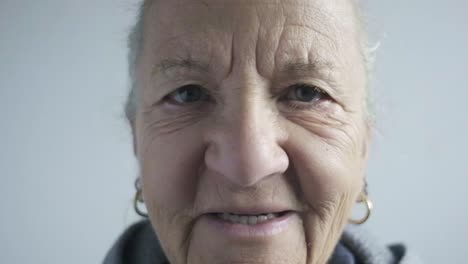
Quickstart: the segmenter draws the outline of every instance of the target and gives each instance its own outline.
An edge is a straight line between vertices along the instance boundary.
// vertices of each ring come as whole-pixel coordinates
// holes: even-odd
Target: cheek
[[[340,129],[322,126],[316,126],[321,128],[320,133],[310,127],[293,126],[290,130],[288,142],[286,147],[292,166],[291,172],[298,183],[299,193],[305,206],[302,218],[308,249],[312,263],[324,263],[333,250],[348,219],[353,204],[362,187],[363,174],[361,169],[364,158],[358,148],[360,140],[359,133],[345,131]]]
[[[320,133],[317,132],[315,128],[304,126],[295,126],[290,128],[290,134],[288,142],[287,151],[294,169],[303,198],[308,205],[320,212],[324,213],[325,208],[330,208],[343,197],[347,197],[351,200],[355,198],[359,192],[363,181],[363,173],[362,169],[365,158],[362,154],[363,137],[359,129],[351,126],[335,127],[320,126]]]
[[[187,203],[194,194],[194,189],[197,173],[203,157],[202,131],[200,123],[198,123],[195,115],[184,113],[172,116],[162,115],[156,111],[153,113],[141,114],[137,120],[137,133],[138,155],[143,183],[143,192],[144,198],[147,204],[155,203],[165,205],[176,210],[186,207]]]
[[[202,164],[204,151],[199,126],[193,125],[169,134],[147,130],[140,134],[141,146],[145,146],[144,150],[138,152],[142,179],[143,197],[152,223],[157,233],[165,243],[163,247],[169,249],[180,248],[188,233],[193,216],[193,202],[196,195],[196,184]],[[177,230],[168,235],[167,230]],[[184,255],[175,251],[173,255]]]

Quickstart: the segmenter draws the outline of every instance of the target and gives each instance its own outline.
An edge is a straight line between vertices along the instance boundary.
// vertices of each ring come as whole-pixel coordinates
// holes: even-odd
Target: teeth
[[[257,224],[257,216],[249,216],[248,219],[248,224],[251,225]]]
[[[240,216],[240,223],[246,225],[248,222],[248,216]]]
[[[238,224],[249,225],[253,225],[261,223],[274,218],[278,217],[278,214],[274,214],[272,213],[257,215],[240,215],[228,213],[220,213],[216,215],[222,219],[229,222]]]
[[[229,219],[229,214],[227,213],[223,213],[221,216],[222,219],[227,220]]]

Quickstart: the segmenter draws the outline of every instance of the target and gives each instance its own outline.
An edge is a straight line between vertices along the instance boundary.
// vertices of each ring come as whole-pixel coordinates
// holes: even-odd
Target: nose
[[[240,103],[231,103],[239,106],[226,109],[207,133],[208,145],[205,155],[205,162],[208,169],[237,187],[250,187],[255,185],[264,179],[270,176],[284,173],[289,165],[289,160],[287,155],[282,147],[282,143],[285,138],[285,134],[279,126],[277,114],[263,104],[261,99],[247,97]]]

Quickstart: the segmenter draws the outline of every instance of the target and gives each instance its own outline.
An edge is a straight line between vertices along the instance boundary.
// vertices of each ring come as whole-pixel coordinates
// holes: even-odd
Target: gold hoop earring
[[[355,220],[354,219],[350,219],[349,222],[352,224],[356,225],[360,225],[366,222],[369,218],[373,209],[373,204],[366,194],[362,193],[361,192],[360,199],[356,202],[360,203],[364,203],[366,206],[366,213],[363,218]]]
[[[138,177],[135,181],[135,185],[136,191],[133,202],[134,209],[136,213],[137,214],[142,217],[147,218],[148,216],[148,214],[142,211],[139,206],[139,203],[144,204],[144,201],[142,197],[142,190],[140,181],[140,177]]]

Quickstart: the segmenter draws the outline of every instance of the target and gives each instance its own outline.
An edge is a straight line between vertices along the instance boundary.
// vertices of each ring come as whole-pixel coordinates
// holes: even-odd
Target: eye
[[[204,90],[201,86],[193,84],[189,84],[181,87],[166,96],[165,99],[174,103],[179,104],[189,104],[198,102],[203,100],[207,100],[208,96],[204,91]]]
[[[291,86],[290,86],[285,99],[290,100],[303,102],[312,103],[320,100],[327,96],[327,95],[324,91],[319,88],[318,87],[306,84],[296,84]]]

